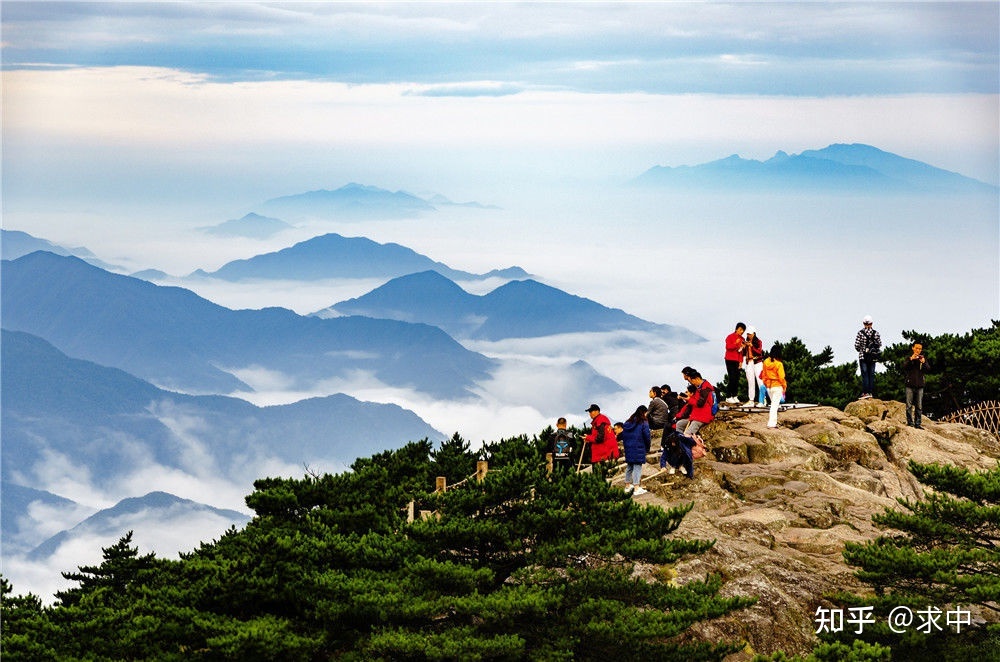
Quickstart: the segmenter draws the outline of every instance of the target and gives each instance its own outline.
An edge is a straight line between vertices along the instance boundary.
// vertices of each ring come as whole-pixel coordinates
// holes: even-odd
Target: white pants
[[[771,399],[768,422],[768,427],[777,427],[777,417],[779,405],[784,392],[780,385],[769,387],[768,392]]]
[[[753,363],[752,361],[745,364],[744,369],[748,384],[748,401],[752,403],[755,401],[756,390],[755,386],[761,389],[765,388],[760,378],[763,367],[763,363]],[[761,393],[760,401],[763,401],[763,393]]]

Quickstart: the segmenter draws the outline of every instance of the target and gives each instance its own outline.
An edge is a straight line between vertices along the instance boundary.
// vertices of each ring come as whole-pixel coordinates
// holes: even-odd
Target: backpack
[[[718,413],[719,407],[718,398],[716,393],[713,389],[712,396],[712,403],[711,412],[714,417]]]
[[[554,459],[559,460],[569,459],[572,448],[571,442],[572,436],[567,432],[563,430],[558,430],[555,436],[553,447],[554,454]]]

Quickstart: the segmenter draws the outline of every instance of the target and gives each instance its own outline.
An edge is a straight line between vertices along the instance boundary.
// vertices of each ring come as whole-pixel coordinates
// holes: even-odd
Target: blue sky
[[[5,2],[4,7],[4,68],[150,66],[207,74],[218,80],[328,80],[354,84],[407,83],[444,87],[429,93],[478,94],[484,81],[504,84],[508,93],[530,89],[558,89],[592,93],[828,95],[936,93],[997,93],[999,4],[992,2],[952,3],[817,3],[260,3],[238,2],[159,3]]]

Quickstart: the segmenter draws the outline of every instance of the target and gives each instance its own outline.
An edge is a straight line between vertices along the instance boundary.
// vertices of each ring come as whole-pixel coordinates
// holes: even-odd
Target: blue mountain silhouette
[[[217,225],[201,228],[201,230],[207,234],[226,237],[243,237],[257,239],[266,239],[282,231],[294,227],[280,219],[263,216],[255,213],[249,213],[238,219],[229,220]]]
[[[200,467],[233,479],[245,479],[238,471],[256,472],[252,460],[272,457],[296,465],[331,459],[347,464],[355,458],[424,438],[439,439],[444,437],[412,412],[395,405],[362,402],[343,394],[305,400],[287,405],[259,407],[240,399],[221,396],[192,396],[162,390],[121,370],[66,356],[46,341],[29,333],[2,331],[2,444],[0,448],[3,481],[22,483],[52,457],[63,458],[104,488],[145,464],[153,463],[166,469],[189,472],[195,457]],[[180,436],[170,423],[179,419],[198,423]]]
[[[325,311],[317,313],[322,316],[330,311],[340,314],[368,316],[432,324],[443,329],[454,337],[490,340],[523,337],[536,337],[564,333],[634,330],[655,332],[681,342],[699,342],[705,339],[681,327],[653,323],[530,279],[510,282],[482,296],[470,294],[449,279],[434,271],[425,271],[394,279],[362,296],[335,304]]]
[[[826,190],[853,191],[870,193],[893,192],[965,193],[995,192],[998,187],[864,144],[834,144],[822,149],[805,151],[793,156],[780,151],[766,161],[744,159],[737,155],[695,166],[654,166],[633,181],[637,184],[655,186],[698,187],[720,187],[729,189]]]
[[[392,192],[378,187],[350,183],[335,190],[317,190],[275,198],[261,204],[259,210],[267,214],[290,219],[316,218],[350,220],[410,218],[436,209],[432,204],[419,197],[403,191]]]
[[[101,260],[88,249],[84,247],[66,248],[45,239],[39,238],[22,231],[0,229],[0,249],[2,249],[2,259],[7,260],[15,259],[37,251],[45,251],[64,256],[75,256],[97,267],[112,271],[124,271],[124,269],[107,263]]]
[[[167,389],[198,393],[226,393],[249,388],[230,373],[241,368],[256,367],[279,372],[292,380],[291,388],[308,388],[320,381],[367,372],[387,384],[416,389],[438,397],[458,398],[471,396],[470,388],[496,365],[492,360],[466,349],[440,329],[427,325],[357,317],[322,319],[300,316],[287,309],[233,310],[218,306],[183,288],[158,286],[135,278],[108,273],[76,258],[37,252],[3,264],[2,312],[4,328],[36,334],[72,356],[121,369]]]
[[[213,273],[197,272],[192,275],[206,275],[226,280],[261,279],[312,280],[331,278],[390,278],[426,270],[433,270],[454,279],[483,279],[496,276],[511,278],[529,276],[521,268],[515,267],[479,275],[452,269],[446,265],[396,243],[381,244],[364,237],[346,237],[333,233],[312,238],[276,252],[229,262]]]

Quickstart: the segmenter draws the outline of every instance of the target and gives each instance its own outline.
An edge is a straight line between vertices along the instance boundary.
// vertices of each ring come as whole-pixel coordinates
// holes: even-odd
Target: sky
[[[17,211],[40,198],[167,202],[180,197],[208,201],[260,192],[272,195],[352,178],[378,181],[386,188],[444,187],[477,195],[488,193],[499,172],[519,171],[511,183],[566,178],[632,178],[652,165],[693,164],[738,153],[748,158],[767,158],[779,149],[792,153],[836,142],[864,142],[996,184],[997,179],[998,6],[993,2],[955,3],[268,3],[232,2],[164,3],[5,2],[3,6],[4,172],[5,203]],[[489,177],[469,177],[470,167]]]
[[[696,364],[713,381],[723,374],[720,343],[738,319],[756,326],[765,341],[797,335],[814,351],[833,345],[837,362],[849,361],[861,316],[873,314],[886,342],[898,342],[904,329],[960,333],[1000,317],[1000,213],[996,195],[967,200],[810,198],[727,195],[637,195],[623,186],[652,166],[694,165],[737,154],[754,160],[842,143],[863,143],[995,185],[1000,184],[1000,2],[454,2],[5,2],[0,5],[2,92],[2,224],[68,247],[84,246],[124,270],[161,269],[176,277],[283,247],[326,231],[402,244],[456,268],[479,273],[517,264],[551,285],[656,322],[683,325],[711,342],[683,348],[653,339],[573,337],[478,344],[471,349],[512,360],[483,390],[483,406],[437,402],[395,389],[359,384],[352,396],[410,406],[438,429],[476,441],[540,429],[548,420],[524,402],[526,393],[546,397],[539,370],[581,358],[629,389],[605,409],[627,415],[652,383],[680,383],[679,367]],[[416,219],[304,226],[266,241],[212,239],[196,229],[241,217],[266,199],[353,183],[493,205],[493,210],[456,209]],[[305,314],[366,292],[378,283],[186,284],[203,296],[232,307],[284,306]],[[175,493],[218,506],[238,507],[242,488],[210,486],[204,490],[225,493],[224,504],[188,485]],[[247,398],[267,405],[296,395],[262,391]],[[584,420],[583,402],[570,420]]]

